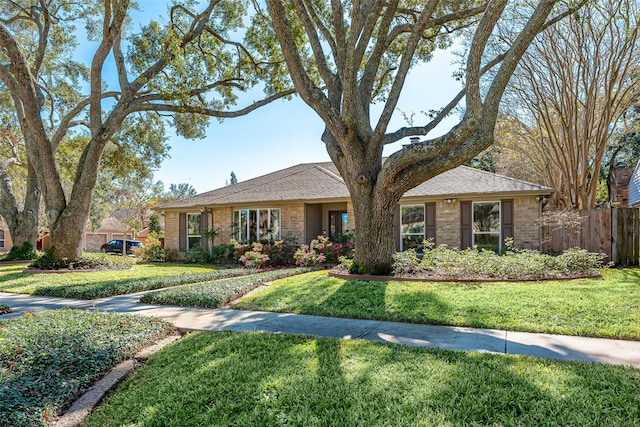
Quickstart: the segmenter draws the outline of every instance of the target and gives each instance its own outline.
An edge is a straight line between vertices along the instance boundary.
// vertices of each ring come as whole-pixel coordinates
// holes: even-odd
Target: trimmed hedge
[[[159,319],[133,315],[63,309],[34,314],[28,312],[25,316],[0,322],[0,426],[38,426],[43,425],[116,364],[134,354],[144,346],[156,341],[172,331],[170,324]]]
[[[77,261],[71,262],[66,259],[61,260],[56,257],[54,246],[45,251],[42,255],[38,256],[29,266],[36,269],[48,270],[124,270],[132,268],[136,263],[136,259],[129,257],[116,256],[100,253],[85,253]]]
[[[195,284],[187,285],[161,291],[149,293],[142,297],[140,301],[145,303],[212,308],[216,308],[246,293],[267,282],[316,270],[312,268],[294,268],[269,271],[262,272],[246,276]]]

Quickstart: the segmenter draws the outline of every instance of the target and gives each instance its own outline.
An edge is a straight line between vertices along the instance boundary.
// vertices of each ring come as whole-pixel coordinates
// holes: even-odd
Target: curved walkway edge
[[[619,365],[629,365],[640,369],[640,341],[630,341],[496,330],[414,324],[394,322],[325,317],[293,314],[222,309],[203,309],[184,307],[152,305],[137,303],[142,293],[100,299],[91,301],[4,293],[0,292],[0,304],[8,304],[16,313],[4,315],[0,319],[20,315],[25,312],[35,312],[66,307],[80,309],[95,309],[114,312],[133,313],[164,318],[182,330],[229,331],[261,331],[275,333],[302,334],[349,339],[364,339],[373,341],[456,350],[526,355],[554,359],[596,362]]]

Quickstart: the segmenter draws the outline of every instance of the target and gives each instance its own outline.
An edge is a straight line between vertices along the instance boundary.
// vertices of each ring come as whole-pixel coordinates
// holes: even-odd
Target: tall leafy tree
[[[595,207],[598,199],[598,185],[601,180],[601,171],[608,174],[610,163],[616,164],[628,150],[633,139],[619,139],[625,131],[625,118],[640,98],[640,6],[636,0],[607,0],[589,3],[577,13],[543,32],[534,42],[524,56],[506,92],[504,114],[509,126],[516,132],[517,138],[511,148],[528,168],[533,166],[542,183],[555,189],[551,202],[557,207],[587,209]],[[507,30],[502,35],[508,38],[511,32]]]
[[[273,25],[260,34],[274,33],[279,43],[294,85],[301,98],[318,114],[325,124],[322,141],[348,187],[354,208],[356,248],[354,261],[362,272],[385,274],[390,271],[394,249],[392,217],[397,204],[405,192],[425,181],[472,158],[492,144],[499,104],[506,86],[520,59],[536,35],[543,29],[570,12],[563,1],[542,0],[529,7],[519,2],[519,11],[526,18],[521,30],[492,57],[489,43],[499,22],[504,19],[507,0],[476,1],[416,0],[283,0],[265,0]],[[464,29],[473,32],[462,75],[464,89],[426,123],[393,129],[389,127],[407,76],[414,65],[429,61],[436,49],[450,46],[452,38]],[[382,148],[407,137],[428,135],[458,105],[465,109],[460,122],[444,135],[425,139],[415,144],[408,144],[382,161]],[[495,68],[491,81],[483,93],[480,88],[480,80],[487,71]],[[424,83],[424,96],[428,98],[430,88],[440,83],[434,81]],[[382,110],[373,114],[371,106],[376,101]]]
[[[154,117],[163,117],[184,137],[202,137],[209,117],[226,118],[240,116],[272,101],[292,94],[278,74],[279,66],[254,56],[238,39],[245,14],[243,1],[208,0],[202,3],[187,1],[171,5],[166,16],[166,23],[151,21],[135,34],[128,25],[132,4],[129,0],[89,0],[80,3],[69,0],[0,0],[0,81],[11,96],[25,142],[27,157],[33,162],[39,190],[42,195],[51,237],[57,256],[73,260],[80,256],[83,231],[88,218],[101,160],[108,144],[113,141],[128,119],[150,120]],[[56,160],[56,153],[64,139],[80,134],[87,139],[77,163],[72,187],[66,192]],[[96,50],[87,62],[78,62],[82,55],[76,54],[75,28],[80,25],[87,28],[89,39],[96,42]],[[255,86],[260,81],[265,81],[265,98],[243,108],[232,110],[239,92]],[[117,80],[111,88],[105,83],[104,74],[111,69],[117,74]]]
[[[162,193],[161,200],[162,203],[167,203],[172,201],[184,199],[190,197],[197,195],[195,188],[187,183],[177,183],[179,184],[171,183],[167,191]]]

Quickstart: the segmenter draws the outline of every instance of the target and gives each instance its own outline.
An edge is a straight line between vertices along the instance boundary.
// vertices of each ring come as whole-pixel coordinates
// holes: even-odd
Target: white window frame
[[[5,231],[4,229],[0,229],[0,248],[5,248]]]
[[[471,209],[472,219],[471,227],[472,233],[472,247],[475,247],[476,235],[498,235],[498,251],[502,250],[502,222],[501,213],[502,215],[501,202],[498,200],[492,200],[490,201],[473,201]],[[486,232],[476,232],[474,228],[475,220],[475,210],[474,208],[476,204],[494,204],[494,203],[498,205],[498,231]]]
[[[201,219],[202,221],[201,213],[186,213],[186,237],[187,251],[195,246],[190,246],[190,240],[193,238],[198,238],[198,244],[199,246],[202,236],[202,229]],[[189,234],[190,216],[199,216],[198,222],[199,234]]]
[[[400,251],[404,251],[403,242],[403,236],[422,236],[423,240],[425,238],[426,228],[426,212],[424,204],[412,204],[410,205],[401,205],[400,208],[399,222],[400,228]],[[403,223],[402,221],[403,217],[403,208],[412,208],[415,207],[421,207],[423,211],[423,233],[403,233],[402,229]]]
[[[250,222],[251,216],[250,212],[254,212],[256,219],[256,240],[259,241],[264,239],[269,240],[280,240],[282,223],[282,214],[281,208],[258,207],[256,208],[249,208],[237,209],[233,211],[233,220],[235,224],[237,224],[236,240],[241,243],[248,243],[250,239],[251,221]],[[279,225],[275,236],[272,236],[272,211],[278,211],[278,217]],[[262,231],[260,227],[260,211],[267,211],[267,230]],[[241,229],[241,218],[242,212],[247,212],[247,218],[246,225],[244,230]],[[243,231],[247,239],[245,242],[242,237]]]

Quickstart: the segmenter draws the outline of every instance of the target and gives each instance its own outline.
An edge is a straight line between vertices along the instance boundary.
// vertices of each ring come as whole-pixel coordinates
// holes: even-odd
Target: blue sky
[[[232,170],[236,174],[238,181],[243,181],[296,164],[330,160],[323,144],[320,139],[323,129],[323,122],[299,97],[289,101],[277,101],[246,116],[227,120],[221,123],[214,119],[208,129],[206,138],[199,140],[186,140],[180,137],[171,137],[168,142],[171,147],[170,156],[155,173],[155,179],[164,181],[166,188],[171,183],[189,183],[200,193],[224,186]],[[455,67],[452,63],[457,58],[449,51],[438,51],[430,63],[413,69],[406,83],[396,112],[392,120],[390,130],[406,125],[402,113],[415,113],[416,125],[425,118],[419,112],[440,108],[450,101],[460,89],[460,83],[450,77]],[[137,2],[142,10],[134,15],[135,28],[166,11],[166,3],[155,0],[142,0]],[[433,136],[444,132],[457,123],[457,115],[447,119],[434,131]],[[255,99],[255,94],[241,98],[238,105],[243,106]],[[385,149],[385,156],[397,150],[403,141]],[[84,45],[86,54],[93,54],[91,46]]]

